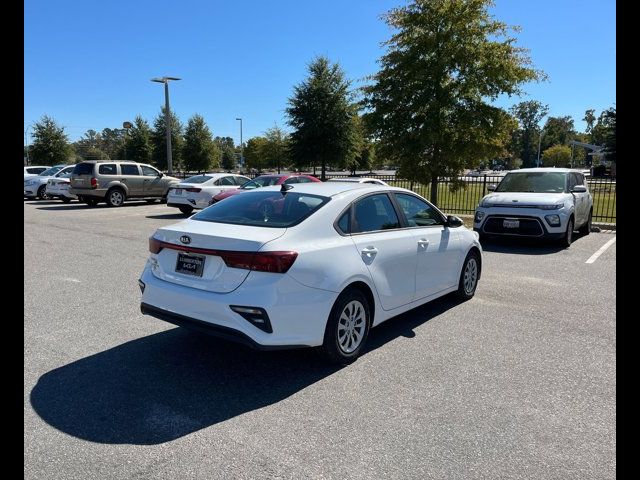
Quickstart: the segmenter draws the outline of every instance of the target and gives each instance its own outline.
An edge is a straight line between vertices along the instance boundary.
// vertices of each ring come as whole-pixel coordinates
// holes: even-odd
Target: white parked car
[[[41,173],[46,170],[50,168],[49,166],[24,166],[24,180],[31,177],[39,175]]]
[[[75,165],[56,165],[44,171],[38,175],[24,179],[24,197],[29,198],[35,198],[44,199],[48,198],[46,191],[47,182],[51,178],[58,178],[73,171]]]
[[[591,229],[593,210],[593,201],[584,175],[581,171],[562,168],[532,168],[509,171],[498,186],[489,186],[493,192],[483,198],[475,211],[474,228],[481,236],[513,236],[555,239],[567,248],[572,243],[573,233],[576,229],[587,236]]]
[[[338,182],[359,183],[371,184],[382,185],[388,185],[387,183],[381,180],[373,178],[367,177],[342,177],[338,178],[331,178],[326,181],[333,182]]]
[[[222,192],[232,189],[236,189],[251,179],[241,175],[226,173],[204,173],[204,174],[193,176],[182,181],[177,185],[170,189],[167,196],[167,206],[179,208],[182,213],[189,214],[195,209],[205,209],[211,202],[212,198]]]
[[[69,203],[72,199],[77,199],[77,196],[72,194],[69,192],[70,186],[70,178],[73,173],[69,172],[54,178],[51,178],[47,181],[45,193],[50,198],[58,198],[65,203]]]
[[[139,281],[142,292],[141,311],[169,322],[207,332],[261,349],[308,346],[320,346],[330,360],[347,364],[362,352],[370,329],[390,318],[451,292],[466,300],[473,297],[481,273],[482,251],[477,234],[465,228],[459,218],[445,215],[423,198],[408,190],[394,187],[336,182],[327,182],[265,187],[230,197],[178,223],[159,228],[149,240],[150,255]],[[273,205],[272,209],[261,208],[265,202]]]

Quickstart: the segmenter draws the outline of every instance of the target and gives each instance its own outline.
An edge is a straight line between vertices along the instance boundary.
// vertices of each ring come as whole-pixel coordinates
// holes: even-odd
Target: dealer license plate
[[[182,253],[178,253],[178,257],[176,267],[176,272],[195,276],[202,277],[205,261],[206,257],[198,255],[194,255]]]

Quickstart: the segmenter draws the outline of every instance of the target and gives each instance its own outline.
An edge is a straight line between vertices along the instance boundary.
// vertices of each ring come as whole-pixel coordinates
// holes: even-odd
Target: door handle
[[[378,252],[378,251],[375,247],[371,246],[368,246],[361,251],[362,255],[366,256],[369,258],[373,258]]]
[[[418,239],[418,244],[420,247],[424,247],[426,248],[430,243],[431,242],[427,239],[420,239],[419,241]]]

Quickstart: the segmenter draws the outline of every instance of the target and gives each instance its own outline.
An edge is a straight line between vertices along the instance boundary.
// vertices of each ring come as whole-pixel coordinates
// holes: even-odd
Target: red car
[[[244,184],[238,189],[228,190],[220,193],[212,198],[210,205],[231,196],[239,194],[252,189],[268,186],[286,184],[306,183],[315,182],[320,182],[320,180],[315,177],[308,175],[284,174],[275,174],[271,175],[262,175]]]

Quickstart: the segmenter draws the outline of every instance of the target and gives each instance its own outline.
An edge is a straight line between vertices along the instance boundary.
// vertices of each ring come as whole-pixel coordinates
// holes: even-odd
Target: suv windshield
[[[274,176],[262,176],[255,179],[245,183],[240,187],[243,189],[252,189],[259,188],[265,186],[269,186],[276,185],[280,177]]]
[[[249,193],[230,197],[224,201],[216,203],[193,216],[193,220],[242,225],[281,228],[287,228],[300,222],[312,214],[331,199],[323,196],[291,192],[284,194],[279,191],[257,191]]]
[[[210,176],[202,174],[203,175],[198,175],[190,177],[182,181],[182,183],[188,183],[195,184],[204,183],[214,177]]]
[[[523,192],[546,193],[562,193],[565,189],[565,182],[566,174],[558,172],[519,172],[517,173],[508,173],[496,189],[496,192]]]
[[[38,175],[42,176],[52,176],[64,167],[57,166],[59,167],[53,167],[44,171]]]

